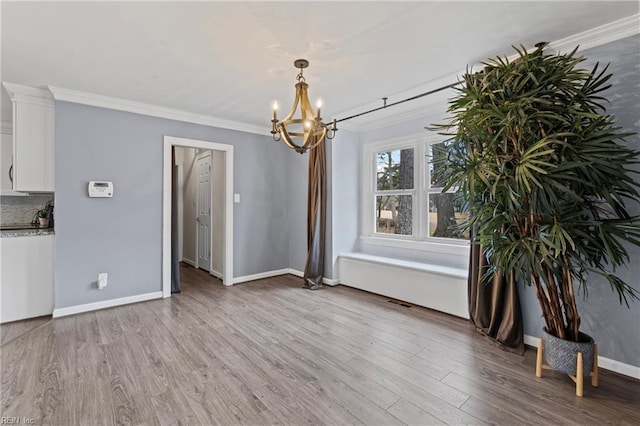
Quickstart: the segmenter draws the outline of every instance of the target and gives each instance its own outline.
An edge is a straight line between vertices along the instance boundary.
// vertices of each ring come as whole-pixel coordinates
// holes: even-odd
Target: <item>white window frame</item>
[[[361,216],[362,222],[361,241],[368,244],[392,247],[422,250],[436,250],[443,253],[452,254],[463,254],[468,253],[469,241],[458,239],[429,236],[428,211],[428,194],[436,192],[429,186],[430,174],[428,165],[429,147],[445,140],[443,136],[435,134],[426,134],[421,134],[373,142],[363,145],[362,170],[362,185]],[[414,148],[414,190],[396,190],[385,192],[389,195],[410,193],[413,195],[412,210],[413,224],[411,236],[379,233],[375,232],[375,206],[377,190],[376,172],[377,166],[377,153],[383,151],[391,151],[408,148]]]
[[[372,225],[370,229],[371,235],[387,238],[390,236],[401,239],[413,239],[420,234],[420,230],[415,227],[415,217],[419,209],[420,175],[415,164],[415,159],[419,152],[417,143],[410,141],[396,142],[392,145],[385,145],[383,149],[376,149],[372,151],[368,161],[372,161],[371,168],[371,194],[369,207],[373,207],[373,217],[369,218]],[[414,174],[413,179],[414,185],[413,189],[377,190],[377,154],[384,151],[395,151],[404,149],[414,149]],[[388,234],[376,232],[376,222],[375,218],[376,202],[376,196],[386,196],[400,195],[408,195],[412,196],[412,235]]]

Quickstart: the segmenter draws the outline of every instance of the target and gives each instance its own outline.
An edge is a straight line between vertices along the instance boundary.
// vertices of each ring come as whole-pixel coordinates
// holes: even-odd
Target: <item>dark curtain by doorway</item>
[[[326,157],[325,142],[324,140],[317,146],[309,151],[308,194],[307,227],[307,237],[308,251],[304,274],[305,285],[314,290],[319,289],[322,284],[324,267],[325,245],[326,211]]]
[[[181,291],[179,261],[178,257],[179,253],[178,222],[178,213],[177,186],[178,184],[177,179],[175,153],[175,147],[172,147],[172,155],[171,166],[172,174],[171,178],[172,182],[171,189],[171,293],[178,293]]]
[[[477,244],[471,244],[468,285],[468,295],[470,319],[475,325],[478,331],[492,339],[505,349],[524,354],[523,333],[523,325],[517,285],[512,273],[506,278],[500,273],[486,275],[489,265],[482,246]]]

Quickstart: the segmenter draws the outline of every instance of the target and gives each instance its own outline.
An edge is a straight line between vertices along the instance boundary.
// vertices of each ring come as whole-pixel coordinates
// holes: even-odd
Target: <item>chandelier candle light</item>
[[[298,83],[295,85],[296,91],[296,96],[291,111],[283,120],[279,121],[277,117],[278,104],[274,101],[273,110],[272,128],[271,132],[273,140],[277,142],[281,140],[289,147],[302,154],[311,149],[319,145],[325,138],[333,139],[337,130],[335,118],[333,122],[330,130],[322,120],[321,115],[321,100],[317,101],[317,112],[314,113],[309,100],[307,91],[308,86],[303,75],[303,70],[308,67],[309,63],[306,59],[299,59],[294,62],[294,66],[300,70],[297,76]],[[298,105],[300,105],[300,118],[294,118]],[[294,142],[297,138],[301,143]]]

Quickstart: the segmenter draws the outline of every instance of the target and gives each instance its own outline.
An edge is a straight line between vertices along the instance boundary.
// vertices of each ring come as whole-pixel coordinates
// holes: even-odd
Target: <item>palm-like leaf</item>
[[[512,272],[524,283],[535,286],[548,330],[559,337],[577,340],[579,323],[573,288],[574,282],[587,293],[587,274],[594,273],[604,276],[623,304],[639,297],[638,293],[614,274],[615,269],[630,260],[623,241],[640,246],[640,218],[630,216],[626,203],[640,201],[637,181],[633,179],[630,165],[637,163],[639,153],[625,146],[624,138],[632,135],[615,127],[613,118],[605,113],[606,99],[599,95],[609,87],[610,74],[596,66],[590,71],[578,67],[586,58],[576,55],[576,50],[566,55],[550,55],[540,46],[529,54],[524,48],[516,49],[520,57],[514,61],[498,58],[486,62],[483,72],[464,75],[464,85],[450,102],[448,111],[452,114],[451,122],[436,127],[451,137],[438,178],[446,191],[457,188],[471,214],[463,227],[475,236],[474,243],[483,245],[495,268],[506,274]]]

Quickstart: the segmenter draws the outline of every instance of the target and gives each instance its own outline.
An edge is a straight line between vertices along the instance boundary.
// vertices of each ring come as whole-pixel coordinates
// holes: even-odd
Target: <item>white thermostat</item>
[[[113,197],[113,183],[110,181],[90,181],[88,185],[88,191],[89,197]]]

